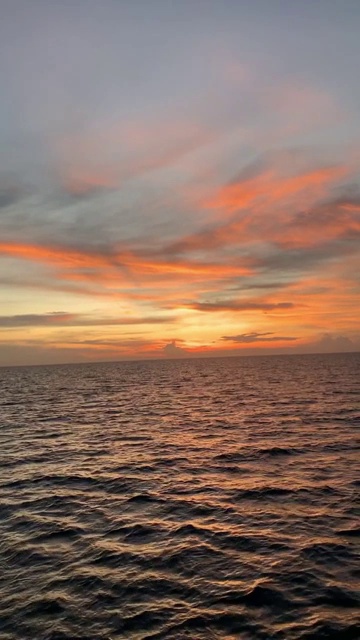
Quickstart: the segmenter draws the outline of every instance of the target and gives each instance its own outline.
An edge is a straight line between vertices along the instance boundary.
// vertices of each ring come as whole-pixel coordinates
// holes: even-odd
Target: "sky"
[[[0,0],[0,352],[0,365],[35,364],[149,358],[350,351],[360,351],[360,61],[360,0],[221,0]]]

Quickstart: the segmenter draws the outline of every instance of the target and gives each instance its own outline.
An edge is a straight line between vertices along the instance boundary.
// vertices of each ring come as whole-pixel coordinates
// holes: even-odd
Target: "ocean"
[[[359,443],[356,432],[360,422],[360,353],[350,354],[193,359],[8,368],[0,368],[0,640],[153,640],[158,639],[225,640],[343,640],[360,638],[359,601]]]

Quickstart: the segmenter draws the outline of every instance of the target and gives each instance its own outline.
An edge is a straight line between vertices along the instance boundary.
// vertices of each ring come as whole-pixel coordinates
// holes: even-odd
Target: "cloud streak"
[[[46,327],[65,326],[74,327],[123,326],[170,323],[175,321],[175,317],[165,316],[154,316],[115,318],[90,317],[85,315],[62,312],[51,312],[44,314],[22,314],[10,316],[0,316],[0,328],[38,327]]]
[[[264,301],[260,302],[249,300],[223,300],[225,301],[209,302],[195,302],[184,305],[195,310],[205,312],[220,312],[224,311],[235,312],[258,311],[266,312],[271,311],[277,311],[293,309],[295,305],[291,302],[278,302],[273,303]]]
[[[291,342],[297,340],[297,337],[285,336],[277,336],[270,332],[250,332],[252,333],[247,333],[230,336],[222,336],[221,339],[223,341],[227,341],[235,343],[246,344],[269,342]]]

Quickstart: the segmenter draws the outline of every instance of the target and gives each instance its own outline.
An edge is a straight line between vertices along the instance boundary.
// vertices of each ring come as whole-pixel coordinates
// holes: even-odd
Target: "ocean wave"
[[[357,456],[355,430],[358,413],[353,409],[359,359],[333,358],[276,359],[276,373],[265,359],[187,361],[22,369],[9,377],[0,370],[1,414],[0,419],[0,635],[2,640],[246,640],[356,640],[360,635],[357,613],[360,602],[355,587],[358,577]],[[342,387],[333,383],[335,370]]]

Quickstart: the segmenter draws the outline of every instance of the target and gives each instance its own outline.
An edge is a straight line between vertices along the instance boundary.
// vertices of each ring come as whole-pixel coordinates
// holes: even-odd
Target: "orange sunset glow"
[[[171,100],[174,78],[159,79],[158,94],[149,87],[128,88],[127,98],[121,102],[124,77],[110,102],[76,92],[66,101],[44,77],[42,88],[48,85],[49,103],[45,106],[34,89],[23,127],[36,130],[29,148],[25,154],[14,141],[8,168],[5,154],[0,174],[0,300],[0,363],[7,364],[153,358],[302,352],[359,350],[359,256],[360,206],[357,114],[344,91],[336,91],[330,80],[318,86],[316,77],[278,71],[270,84],[258,60],[241,56],[233,45],[220,49],[205,39],[201,44],[212,63],[195,69],[196,93],[186,86]],[[20,61],[14,56],[13,81],[20,86],[23,76]],[[7,127],[15,142],[17,127],[15,115]],[[344,138],[344,128],[352,133]]]

